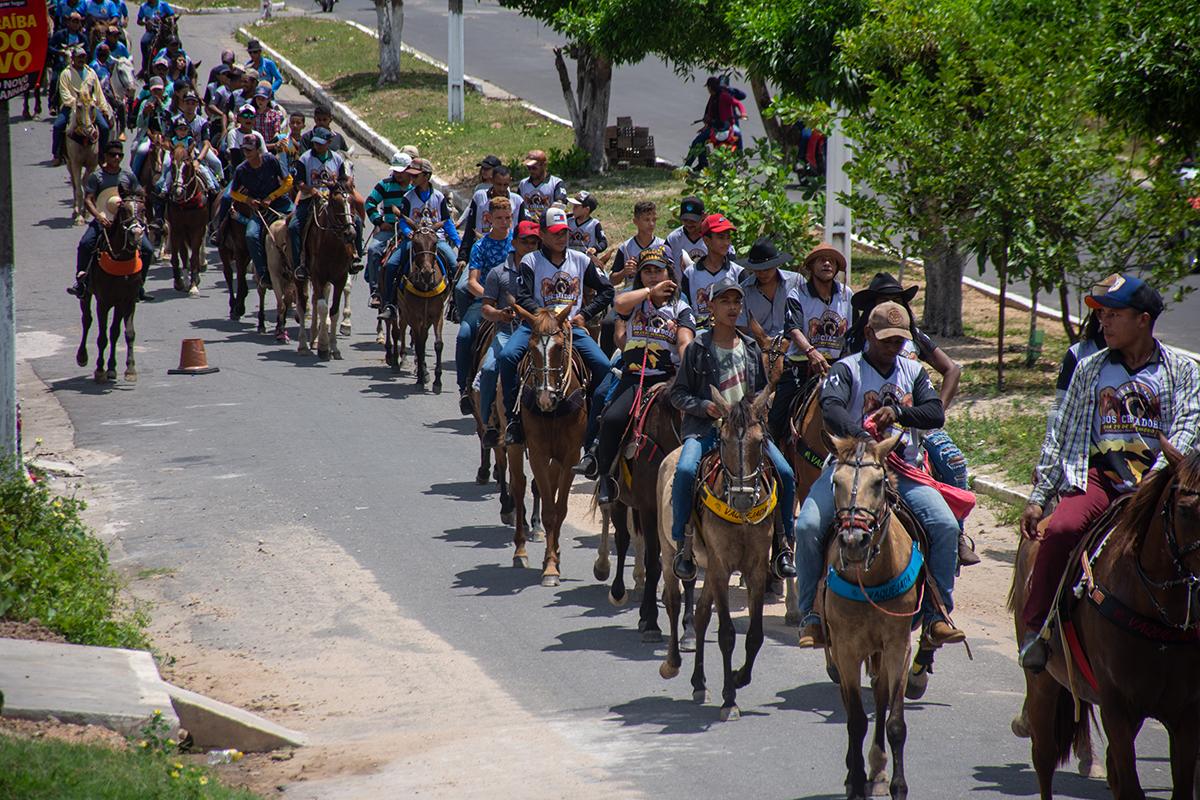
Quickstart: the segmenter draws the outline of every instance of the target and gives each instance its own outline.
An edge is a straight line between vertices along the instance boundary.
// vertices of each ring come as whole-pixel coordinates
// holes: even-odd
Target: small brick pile
[[[617,124],[606,128],[606,155],[610,164],[617,168],[639,166],[655,166],[656,160],[654,140],[647,127],[634,127],[632,117],[617,117]]]

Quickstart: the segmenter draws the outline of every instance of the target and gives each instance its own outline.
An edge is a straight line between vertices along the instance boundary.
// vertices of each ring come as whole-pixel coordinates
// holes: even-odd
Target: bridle
[[[719,465],[723,482],[723,500],[734,508],[743,511],[753,507],[758,503],[761,490],[768,488],[764,470],[766,455],[766,446],[761,446],[758,461],[752,465],[748,465],[746,460],[747,436],[751,425],[747,423],[746,415],[740,417],[734,422],[718,421],[717,425],[724,441],[724,428],[733,428],[733,443],[736,448],[736,472],[731,470],[722,448]],[[754,424],[765,428],[761,420],[755,420]]]
[[[852,466],[854,470],[851,485],[849,505],[835,509],[835,519],[839,531],[857,528],[866,531],[868,536],[868,549],[862,572],[869,571],[882,546],[883,534],[888,528],[892,511],[891,506],[885,491],[881,509],[864,508],[858,505],[858,496],[861,473],[864,468],[872,468],[881,470],[886,474],[886,468],[878,462],[864,460],[867,442],[859,440],[855,445],[854,461],[840,461],[843,466]],[[843,548],[839,545],[839,558],[842,570],[846,568]]]
[[[173,179],[170,199],[175,203],[181,205],[189,202],[198,195],[203,195],[203,185],[195,159],[191,158],[190,156],[182,163],[176,163],[172,160]]]
[[[1175,577],[1162,581],[1156,581],[1148,576],[1141,562],[1140,547],[1134,560],[1137,573],[1162,621],[1168,626],[1183,630],[1190,630],[1200,625],[1200,620],[1193,620],[1193,611],[1200,606],[1200,577],[1184,563],[1185,559],[1200,550],[1200,538],[1183,546],[1178,543],[1175,527],[1174,509],[1181,496],[1188,497],[1200,497],[1200,490],[1181,488],[1176,477],[1167,493],[1161,512],[1164,536],[1171,559]],[[1178,587],[1186,587],[1187,601],[1184,621],[1180,623],[1172,620],[1168,611],[1155,597],[1154,590],[1167,591]]]
[[[786,357],[787,348],[785,346],[786,339],[784,333],[781,332],[771,340],[770,344],[762,350],[764,356],[766,360],[766,370],[769,379],[774,373],[775,367],[777,363]]]
[[[564,322],[554,331],[548,334],[534,332],[537,341],[533,348],[540,356],[540,364],[534,364],[535,359],[530,358],[523,382],[528,385],[528,377],[533,374],[537,382],[533,387],[536,392],[547,392],[556,407],[567,395],[567,390],[571,379],[573,355],[573,338],[570,331],[570,322]],[[564,339],[562,345],[564,356],[560,365],[552,365],[550,358],[555,339],[560,336]]]
[[[438,271],[442,269],[439,263],[436,245],[437,239],[436,229],[427,224],[422,224],[415,227],[410,237],[408,254],[409,262],[409,281],[413,283],[415,288],[423,292],[433,292],[441,281],[436,276]],[[417,259],[425,256],[429,258],[434,268],[433,272],[435,276],[429,286],[419,286],[415,280]],[[416,234],[427,235],[433,237],[434,247],[417,247]]]
[[[124,260],[131,257],[137,252],[145,227],[142,221],[142,202],[135,198],[127,198],[122,200],[115,222],[120,224],[116,226],[123,247],[119,251],[113,247],[113,240],[114,236],[110,234],[110,229],[101,226],[101,233],[104,241],[103,250],[116,260]]]

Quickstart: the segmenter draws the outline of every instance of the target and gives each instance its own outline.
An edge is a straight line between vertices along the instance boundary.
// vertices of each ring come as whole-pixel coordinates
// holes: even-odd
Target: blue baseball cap
[[[322,127],[315,127],[312,132],[311,137],[311,142],[315,144],[328,144],[329,140],[331,136],[331,132],[326,128]]]
[[[1090,294],[1084,298],[1086,305],[1094,310],[1104,307],[1118,309],[1129,308],[1148,314],[1155,320],[1165,308],[1160,293],[1140,278],[1126,273],[1118,274],[1114,273],[1094,286]]]

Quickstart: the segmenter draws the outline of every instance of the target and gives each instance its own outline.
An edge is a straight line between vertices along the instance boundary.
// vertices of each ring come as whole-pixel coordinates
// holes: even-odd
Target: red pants
[[[1054,595],[1068,562],[1071,552],[1088,530],[1090,526],[1111,504],[1118,495],[1109,482],[1097,469],[1088,469],[1086,491],[1064,495],[1050,518],[1038,551],[1030,582],[1030,591],[1023,610],[1022,618],[1028,629],[1036,630],[1042,627],[1055,599]]]

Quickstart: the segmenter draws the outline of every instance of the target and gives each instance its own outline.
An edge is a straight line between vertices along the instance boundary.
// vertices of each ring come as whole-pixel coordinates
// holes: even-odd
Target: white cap
[[[393,173],[399,173],[405,171],[412,163],[412,157],[406,153],[402,152],[397,152],[392,155],[390,162],[390,168]]]

